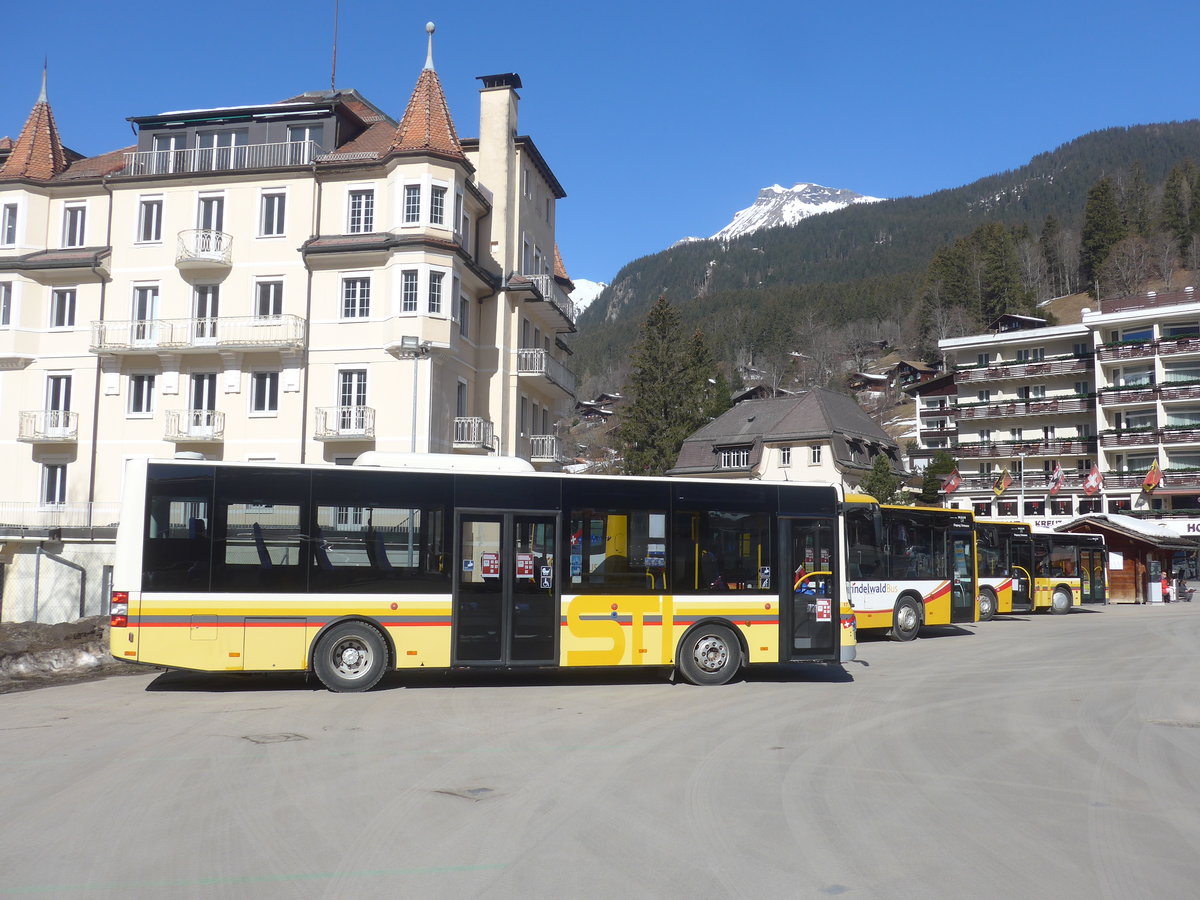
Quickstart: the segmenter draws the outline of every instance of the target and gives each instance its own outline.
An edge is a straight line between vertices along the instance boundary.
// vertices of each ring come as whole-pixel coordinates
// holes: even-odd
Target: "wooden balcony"
[[[1158,445],[1160,433],[1156,428],[1152,430],[1144,431],[1114,430],[1102,432],[1099,439],[1101,447],[1108,448]]]
[[[1050,415],[1055,416],[1068,413],[1091,411],[1095,409],[1095,398],[1072,396],[1059,398],[1054,397],[961,406],[956,408],[957,419],[972,419],[976,420],[1024,417],[1036,415]]]
[[[1097,348],[1097,359],[1103,362],[1152,358],[1155,354],[1156,349],[1154,341],[1140,341],[1106,347]]]
[[[959,369],[955,373],[955,383],[979,383],[1017,379],[1041,378],[1058,375],[1090,373],[1092,369],[1091,357],[1073,357],[1033,362]]]
[[[1152,403],[1156,400],[1157,388],[1152,385],[1114,388],[1103,388],[1097,393],[1102,407],[1111,407],[1120,405]]]

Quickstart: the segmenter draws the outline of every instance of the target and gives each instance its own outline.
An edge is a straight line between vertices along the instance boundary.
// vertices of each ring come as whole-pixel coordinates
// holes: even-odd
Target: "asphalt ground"
[[[846,671],[816,666],[754,670],[744,680],[716,689],[669,683],[658,671],[618,670],[514,674],[439,673],[389,677],[369,695],[332,695],[299,676],[219,676],[174,672],[111,678],[0,695],[0,897],[357,897],[686,898],[707,897],[988,898],[1192,898],[1200,886],[1200,603],[1089,609],[1065,617],[1013,616],[974,626],[941,628],[908,645],[866,638]]]

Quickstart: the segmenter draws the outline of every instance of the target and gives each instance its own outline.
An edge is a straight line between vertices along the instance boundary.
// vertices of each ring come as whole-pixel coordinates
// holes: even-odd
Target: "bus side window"
[[[845,516],[849,568],[848,578],[875,577],[882,575],[881,568],[881,555],[877,539],[873,509],[850,509]]]

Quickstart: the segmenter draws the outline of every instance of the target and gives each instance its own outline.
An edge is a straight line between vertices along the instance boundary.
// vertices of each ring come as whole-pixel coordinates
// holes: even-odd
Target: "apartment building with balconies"
[[[1084,493],[1084,482],[1097,457],[1092,337],[1088,325],[1048,325],[1040,318],[1008,315],[997,320],[989,333],[942,340],[938,346],[951,362],[953,387],[934,381],[916,389],[919,448],[917,456],[927,458],[943,448],[958,460],[961,484],[946,501],[984,516],[1031,518],[1074,515],[1100,509],[1099,500]],[[995,492],[997,480],[1007,470],[1013,481],[1000,495]],[[1058,468],[1065,476],[1056,491],[1050,478]]]
[[[1101,301],[1098,308],[1083,312],[1083,322],[1092,332],[1095,345],[1095,366],[1098,402],[1099,456],[1104,481],[1103,492],[1106,512],[1200,510],[1200,297],[1192,287],[1181,291],[1147,294]],[[1142,488],[1153,465],[1161,471],[1161,482],[1148,491]]]
[[[314,91],[269,104],[173,111],[131,117],[136,144],[88,159],[65,147],[44,90],[0,165],[0,463],[8,474],[0,501],[0,559],[13,575],[14,555],[52,532],[96,538],[96,526],[114,526],[124,460],[188,452],[211,459],[345,463],[367,450],[470,453],[524,457],[542,468],[561,464],[555,424],[575,403],[566,334],[575,330],[569,283],[555,241],[556,204],[566,193],[531,139],[517,131],[520,78],[513,74],[482,78],[478,139],[460,140],[432,62],[432,32],[426,60],[406,109],[395,119],[354,90]]]

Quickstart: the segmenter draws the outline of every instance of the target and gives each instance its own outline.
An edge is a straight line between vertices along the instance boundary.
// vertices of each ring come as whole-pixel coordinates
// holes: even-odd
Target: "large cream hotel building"
[[[562,335],[575,330],[570,285],[555,246],[556,203],[565,193],[531,139],[518,133],[518,75],[481,77],[478,139],[460,139],[433,67],[431,29],[429,53],[406,109],[397,121],[353,89],[308,93],[270,104],[132,116],[136,145],[88,159],[66,149],[44,88],[17,139],[0,142],[0,538],[1,620],[58,620],[103,612],[107,560],[125,459],[186,453],[223,460],[346,463],[368,450],[497,454],[552,468],[562,462],[555,424],[573,402],[574,380]]]

